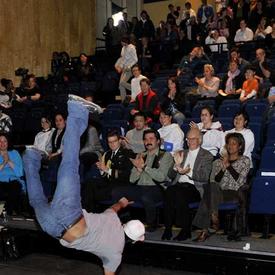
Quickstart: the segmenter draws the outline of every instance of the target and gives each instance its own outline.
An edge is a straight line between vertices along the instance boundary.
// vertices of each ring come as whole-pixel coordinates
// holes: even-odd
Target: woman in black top
[[[181,126],[185,118],[184,113],[183,115],[182,110],[184,110],[184,105],[185,103],[183,94],[181,94],[178,81],[176,76],[170,76],[168,79],[167,83],[168,91],[162,103],[161,108],[163,110],[167,110],[168,108],[171,112],[173,116],[174,121],[180,125]]]

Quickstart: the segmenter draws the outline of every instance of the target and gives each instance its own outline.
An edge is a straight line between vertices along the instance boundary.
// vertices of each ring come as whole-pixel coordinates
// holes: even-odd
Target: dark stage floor
[[[70,259],[66,259],[62,257],[53,255],[37,254],[32,254],[24,257],[18,260],[9,261],[6,263],[0,263],[0,274],[3,275],[71,275],[92,275],[103,274],[101,268],[97,265],[92,263]],[[196,273],[163,269],[152,267],[146,266],[148,267],[127,264],[123,264],[119,275],[172,275],[198,275],[202,273]]]

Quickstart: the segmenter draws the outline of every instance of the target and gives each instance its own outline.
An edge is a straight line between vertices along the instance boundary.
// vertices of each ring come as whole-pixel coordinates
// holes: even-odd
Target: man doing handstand
[[[60,239],[60,243],[64,246],[90,252],[100,257],[103,263],[104,271],[104,275],[113,275],[120,264],[125,242],[125,234],[134,241],[144,241],[144,226],[139,220],[132,220],[122,226],[117,214],[118,211],[127,206],[130,202],[125,198],[120,199],[118,202],[104,212],[100,214],[87,213],[81,206],[79,171],[79,160],[80,138],[87,126],[89,111],[93,112],[97,112],[97,106],[79,97],[73,95],[69,95],[68,106],[68,115],[66,131],[64,135],[64,147],[62,159],[58,172],[57,185],[53,200],[49,203],[43,192],[39,172],[41,164],[41,154],[38,150],[32,149],[26,150],[23,158],[30,204],[34,208],[37,219],[42,229],[54,238]]]

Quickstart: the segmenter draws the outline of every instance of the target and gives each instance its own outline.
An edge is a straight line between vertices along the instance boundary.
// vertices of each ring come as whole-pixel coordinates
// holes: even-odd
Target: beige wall
[[[150,16],[156,28],[161,20],[166,20],[166,17],[168,13],[169,12],[168,7],[169,4],[173,4],[175,7],[180,6],[182,11],[184,7],[185,2],[189,2],[192,4],[192,8],[196,11],[201,4],[200,0],[171,0],[167,1],[163,1],[146,4],[143,5],[144,10],[146,10]],[[209,0],[208,3],[215,7],[215,0]]]
[[[51,55],[53,51],[66,51],[73,56],[79,55],[81,51],[91,54],[95,45],[95,0],[0,0],[1,4],[0,13],[0,77],[6,77],[14,79],[14,70],[19,67],[27,67],[33,73],[39,76],[48,74],[50,70],[50,65]]]

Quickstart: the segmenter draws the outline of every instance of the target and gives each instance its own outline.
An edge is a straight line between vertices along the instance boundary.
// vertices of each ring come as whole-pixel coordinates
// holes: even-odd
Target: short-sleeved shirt
[[[254,89],[257,93],[258,92],[259,84],[257,79],[256,78],[252,78],[254,79],[251,79],[244,81],[243,86],[244,87],[242,87],[245,92],[245,96],[246,96],[252,92]]]
[[[84,236],[70,243],[64,240],[60,240],[60,242],[63,246],[93,253],[97,256],[102,260],[104,269],[113,272],[115,272],[119,265],[120,265],[125,242],[125,237],[123,227],[115,211],[110,208],[104,212],[100,214],[88,213],[83,209],[83,213],[87,226]]]

